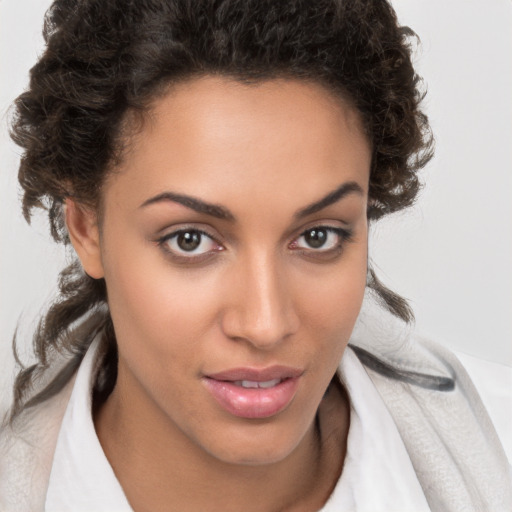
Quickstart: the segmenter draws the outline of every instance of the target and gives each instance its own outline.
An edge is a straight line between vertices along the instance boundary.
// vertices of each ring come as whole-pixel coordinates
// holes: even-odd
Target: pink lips
[[[294,368],[282,366],[274,366],[261,370],[246,368],[237,368],[206,376],[203,380],[208,390],[221,407],[235,416],[251,419],[265,418],[270,417],[284,410],[295,396],[302,371]]]

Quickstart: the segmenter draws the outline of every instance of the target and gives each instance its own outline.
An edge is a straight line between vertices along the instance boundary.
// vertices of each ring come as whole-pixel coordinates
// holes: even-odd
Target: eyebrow
[[[187,195],[167,191],[151,198],[142,203],[141,208],[145,207],[152,204],[169,201],[177,203],[193,210],[219,219],[232,221],[236,220],[235,216],[226,208],[220,205],[209,203],[200,199]],[[363,196],[364,192],[360,185],[352,181],[343,184],[322,198],[301,209],[293,215],[295,219],[300,219],[317,212],[341,200],[349,194],[356,193]]]
[[[357,182],[352,181],[341,184],[339,187],[322,198],[301,209],[294,215],[295,219],[300,219],[317,212],[341,200],[348,195],[355,193],[364,197],[364,192],[361,186]]]
[[[145,201],[141,206],[141,208],[155,203],[167,201],[178,203],[197,212],[212,216],[219,219],[232,221],[236,220],[234,216],[229,210],[222,206],[210,203],[191,196],[169,192],[164,192]]]

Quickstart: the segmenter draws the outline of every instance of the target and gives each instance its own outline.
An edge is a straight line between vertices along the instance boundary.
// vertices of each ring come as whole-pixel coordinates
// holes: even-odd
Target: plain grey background
[[[506,0],[394,0],[393,4],[402,23],[411,26],[421,38],[421,47],[415,54],[416,67],[426,82],[428,93],[424,105],[436,137],[436,157],[422,174],[425,187],[415,208],[373,226],[370,256],[382,280],[393,289],[409,299],[416,313],[418,331],[456,350],[485,359],[512,366],[512,37],[512,1]],[[42,49],[41,26],[49,0],[0,0],[0,358],[2,370],[0,374],[1,406],[8,400],[14,368],[11,352],[11,338],[20,316],[20,342],[28,346],[32,329],[45,302],[53,295],[57,274],[64,264],[64,252],[51,243],[44,217],[34,219],[32,227],[27,226],[20,214],[16,176],[19,151],[7,137],[7,109],[11,102],[26,87],[29,69]]]

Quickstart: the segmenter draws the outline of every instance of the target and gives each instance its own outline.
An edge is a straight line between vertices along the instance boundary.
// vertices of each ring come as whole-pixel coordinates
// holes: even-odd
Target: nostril
[[[272,311],[271,315],[264,316],[238,307],[224,314],[222,321],[222,328],[225,335],[234,340],[239,341],[245,341],[259,348],[271,348],[283,342],[297,330],[298,322],[294,320],[294,316],[292,311]]]

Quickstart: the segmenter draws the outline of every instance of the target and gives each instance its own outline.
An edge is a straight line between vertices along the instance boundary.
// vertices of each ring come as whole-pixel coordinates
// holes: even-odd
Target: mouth
[[[203,382],[215,401],[226,411],[232,415],[243,418],[252,419],[268,418],[278,414],[288,407],[296,393],[303,371],[288,367],[277,366],[259,370],[244,368],[240,368],[205,376]]]

